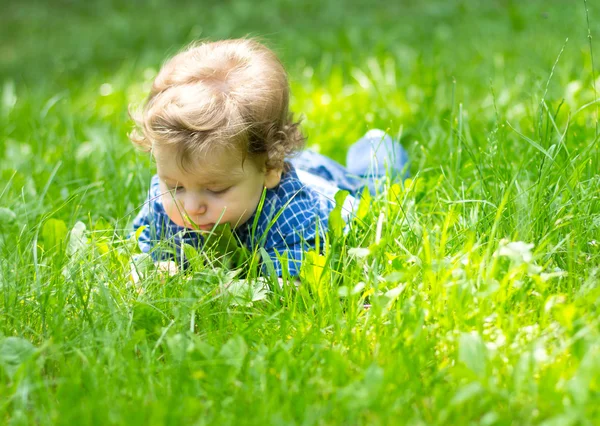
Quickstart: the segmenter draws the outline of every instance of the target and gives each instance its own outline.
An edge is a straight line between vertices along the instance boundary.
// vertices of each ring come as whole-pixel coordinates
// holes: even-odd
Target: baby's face
[[[241,155],[210,155],[195,162],[188,172],[179,166],[173,148],[161,147],[154,149],[164,208],[170,219],[180,226],[208,231],[218,224],[228,223],[235,228],[245,223],[256,210],[264,188],[272,188],[280,182],[281,170],[266,171],[263,159],[248,158],[242,163]]]

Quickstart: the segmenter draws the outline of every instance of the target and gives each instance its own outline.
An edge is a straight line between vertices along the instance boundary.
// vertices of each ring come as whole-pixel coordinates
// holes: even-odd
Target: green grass
[[[267,2],[180,2],[178,7],[157,2],[25,2],[4,5],[0,20],[0,374],[0,423],[13,424],[507,424],[588,425],[600,419],[600,196],[598,112],[600,8],[589,1],[589,26],[584,1],[474,1],[332,2],[272,0]],[[149,269],[140,289],[130,283],[130,258],[136,247],[127,237],[133,216],[143,201],[153,169],[149,157],[136,153],[125,136],[132,126],[127,115],[128,104],[141,102],[150,81],[166,57],[197,37],[221,38],[257,34],[279,53],[292,79],[293,110],[303,114],[310,145],[343,162],[345,149],[369,128],[380,127],[400,136],[412,159],[412,179],[375,196],[346,236],[333,234],[327,251],[308,266],[300,286],[273,287],[252,304],[221,290],[228,273],[200,263],[195,270],[167,278]]]

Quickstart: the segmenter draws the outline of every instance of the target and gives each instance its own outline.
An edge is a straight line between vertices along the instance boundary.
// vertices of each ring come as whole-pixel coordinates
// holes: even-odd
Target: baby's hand
[[[285,281],[280,277],[279,276],[278,281],[280,288],[283,288],[286,283],[288,284],[292,284],[296,287],[299,287],[301,283],[300,282],[298,278],[287,280],[289,281]]]
[[[170,261],[161,261],[156,263],[157,269],[160,272],[165,272],[170,276],[175,275],[178,271],[177,265],[174,261],[168,260]]]
[[[162,261],[154,263],[154,265],[156,268],[156,273],[162,276],[166,275],[171,276],[176,274],[178,270],[176,263],[170,260],[168,261]],[[139,262],[137,265],[133,262],[131,262],[130,276],[131,280],[137,286],[141,280],[140,273],[147,277],[149,271],[147,267],[143,267]]]

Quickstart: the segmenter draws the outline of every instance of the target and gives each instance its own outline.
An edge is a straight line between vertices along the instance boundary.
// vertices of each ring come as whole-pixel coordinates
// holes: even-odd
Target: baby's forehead
[[[229,151],[217,150],[210,152],[202,152],[191,158],[186,158],[182,159],[178,157],[178,152],[171,148],[161,148],[154,150],[154,155],[160,173],[166,175],[192,175],[202,180],[217,180],[237,178],[245,175],[251,159],[247,157],[245,158],[239,153]]]
[[[171,182],[190,182],[201,183],[204,185],[225,183],[242,179],[246,177],[242,168],[225,170],[214,167],[209,167],[191,166],[185,169],[178,167],[167,167],[158,165],[158,173],[161,179]]]

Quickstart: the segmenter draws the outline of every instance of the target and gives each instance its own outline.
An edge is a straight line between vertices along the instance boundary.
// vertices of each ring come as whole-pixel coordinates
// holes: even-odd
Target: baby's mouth
[[[215,223],[211,223],[201,224],[195,221],[189,216],[185,215],[187,216],[184,216],[185,227],[195,230],[210,231],[215,227]]]
[[[184,221],[184,226],[189,229],[193,230],[210,231],[215,227],[215,223],[201,224],[197,223],[190,219]]]
[[[196,225],[198,229],[205,231],[209,231],[213,229],[215,225],[214,223],[209,223],[211,224],[200,225]]]

